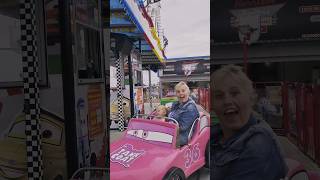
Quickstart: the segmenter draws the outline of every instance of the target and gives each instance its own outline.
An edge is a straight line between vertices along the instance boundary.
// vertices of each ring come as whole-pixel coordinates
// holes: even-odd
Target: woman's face
[[[187,88],[185,86],[181,86],[177,88],[176,91],[176,95],[180,103],[181,102],[186,102],[188,100],[189,96]]]
[[[214,95],[213,106],[214,110],[218,117],[221,125],[223,129],[230,131],[234,131],[238,130],[244,126],[248,122],[250,114],[252,110],[252,103],[249,92],[246,91],[239,82],[235,81],[233,77],[227,76],[216,83],[214,87]]]

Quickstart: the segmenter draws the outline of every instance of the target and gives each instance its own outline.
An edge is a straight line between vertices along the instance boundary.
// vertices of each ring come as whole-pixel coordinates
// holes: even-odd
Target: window
[[[100,44],[100,31],[95,29],[79,23],[77,23],[76,44],[76,58],[78,65],[78,78],[83,81],[85,79],[101,79],[102,77],[101,51]]]
[[[94,27],[99,27],[100,25],[99,10],[101,5],[100,4],[98,0],[75,0],[74,2],[76,6],[76,18],[77,20]]]
[[[0,19],[1,25],[0,32],[2,36],[0,43],[0,87],[21,86],[23,85],[22,69],[21,35],[20,28],[19,5],[19,1],[1,1],[0,4]],[[38,9],[36,17],[40,17],[37,20],[37,41],[38,49],[39,71],[39,75],[40,85],[46,85],[47,83],[46,62],[46,58],[45,54],[46,46],[44,39],[44,26],[42,17],[44,17],[43,12],[43,5],[40,0],[40,3],[37,3]]]

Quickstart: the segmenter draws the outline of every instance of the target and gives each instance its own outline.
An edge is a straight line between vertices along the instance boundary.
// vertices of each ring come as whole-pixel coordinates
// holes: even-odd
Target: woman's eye
[[[233,96],[236,96],[241,93],[238,91],[232,91],[230,94]]]

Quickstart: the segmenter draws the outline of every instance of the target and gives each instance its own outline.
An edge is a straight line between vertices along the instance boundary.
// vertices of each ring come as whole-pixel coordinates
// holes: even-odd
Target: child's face
[[[163,109],[158,109],[157,111],[157,115],[161,116],[165,116],[166,115],[166,111]]]

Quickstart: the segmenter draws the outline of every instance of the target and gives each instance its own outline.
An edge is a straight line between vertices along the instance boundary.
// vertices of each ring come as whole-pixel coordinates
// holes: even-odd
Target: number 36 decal
[[[200,155],[199,143],[198,143],[193,146],[191,146],[187,149],[186,150],[184,156],[186,161],[185,162],[185,167],[188,168],[192,165],[192,163],[197,161],[199,159]]]

